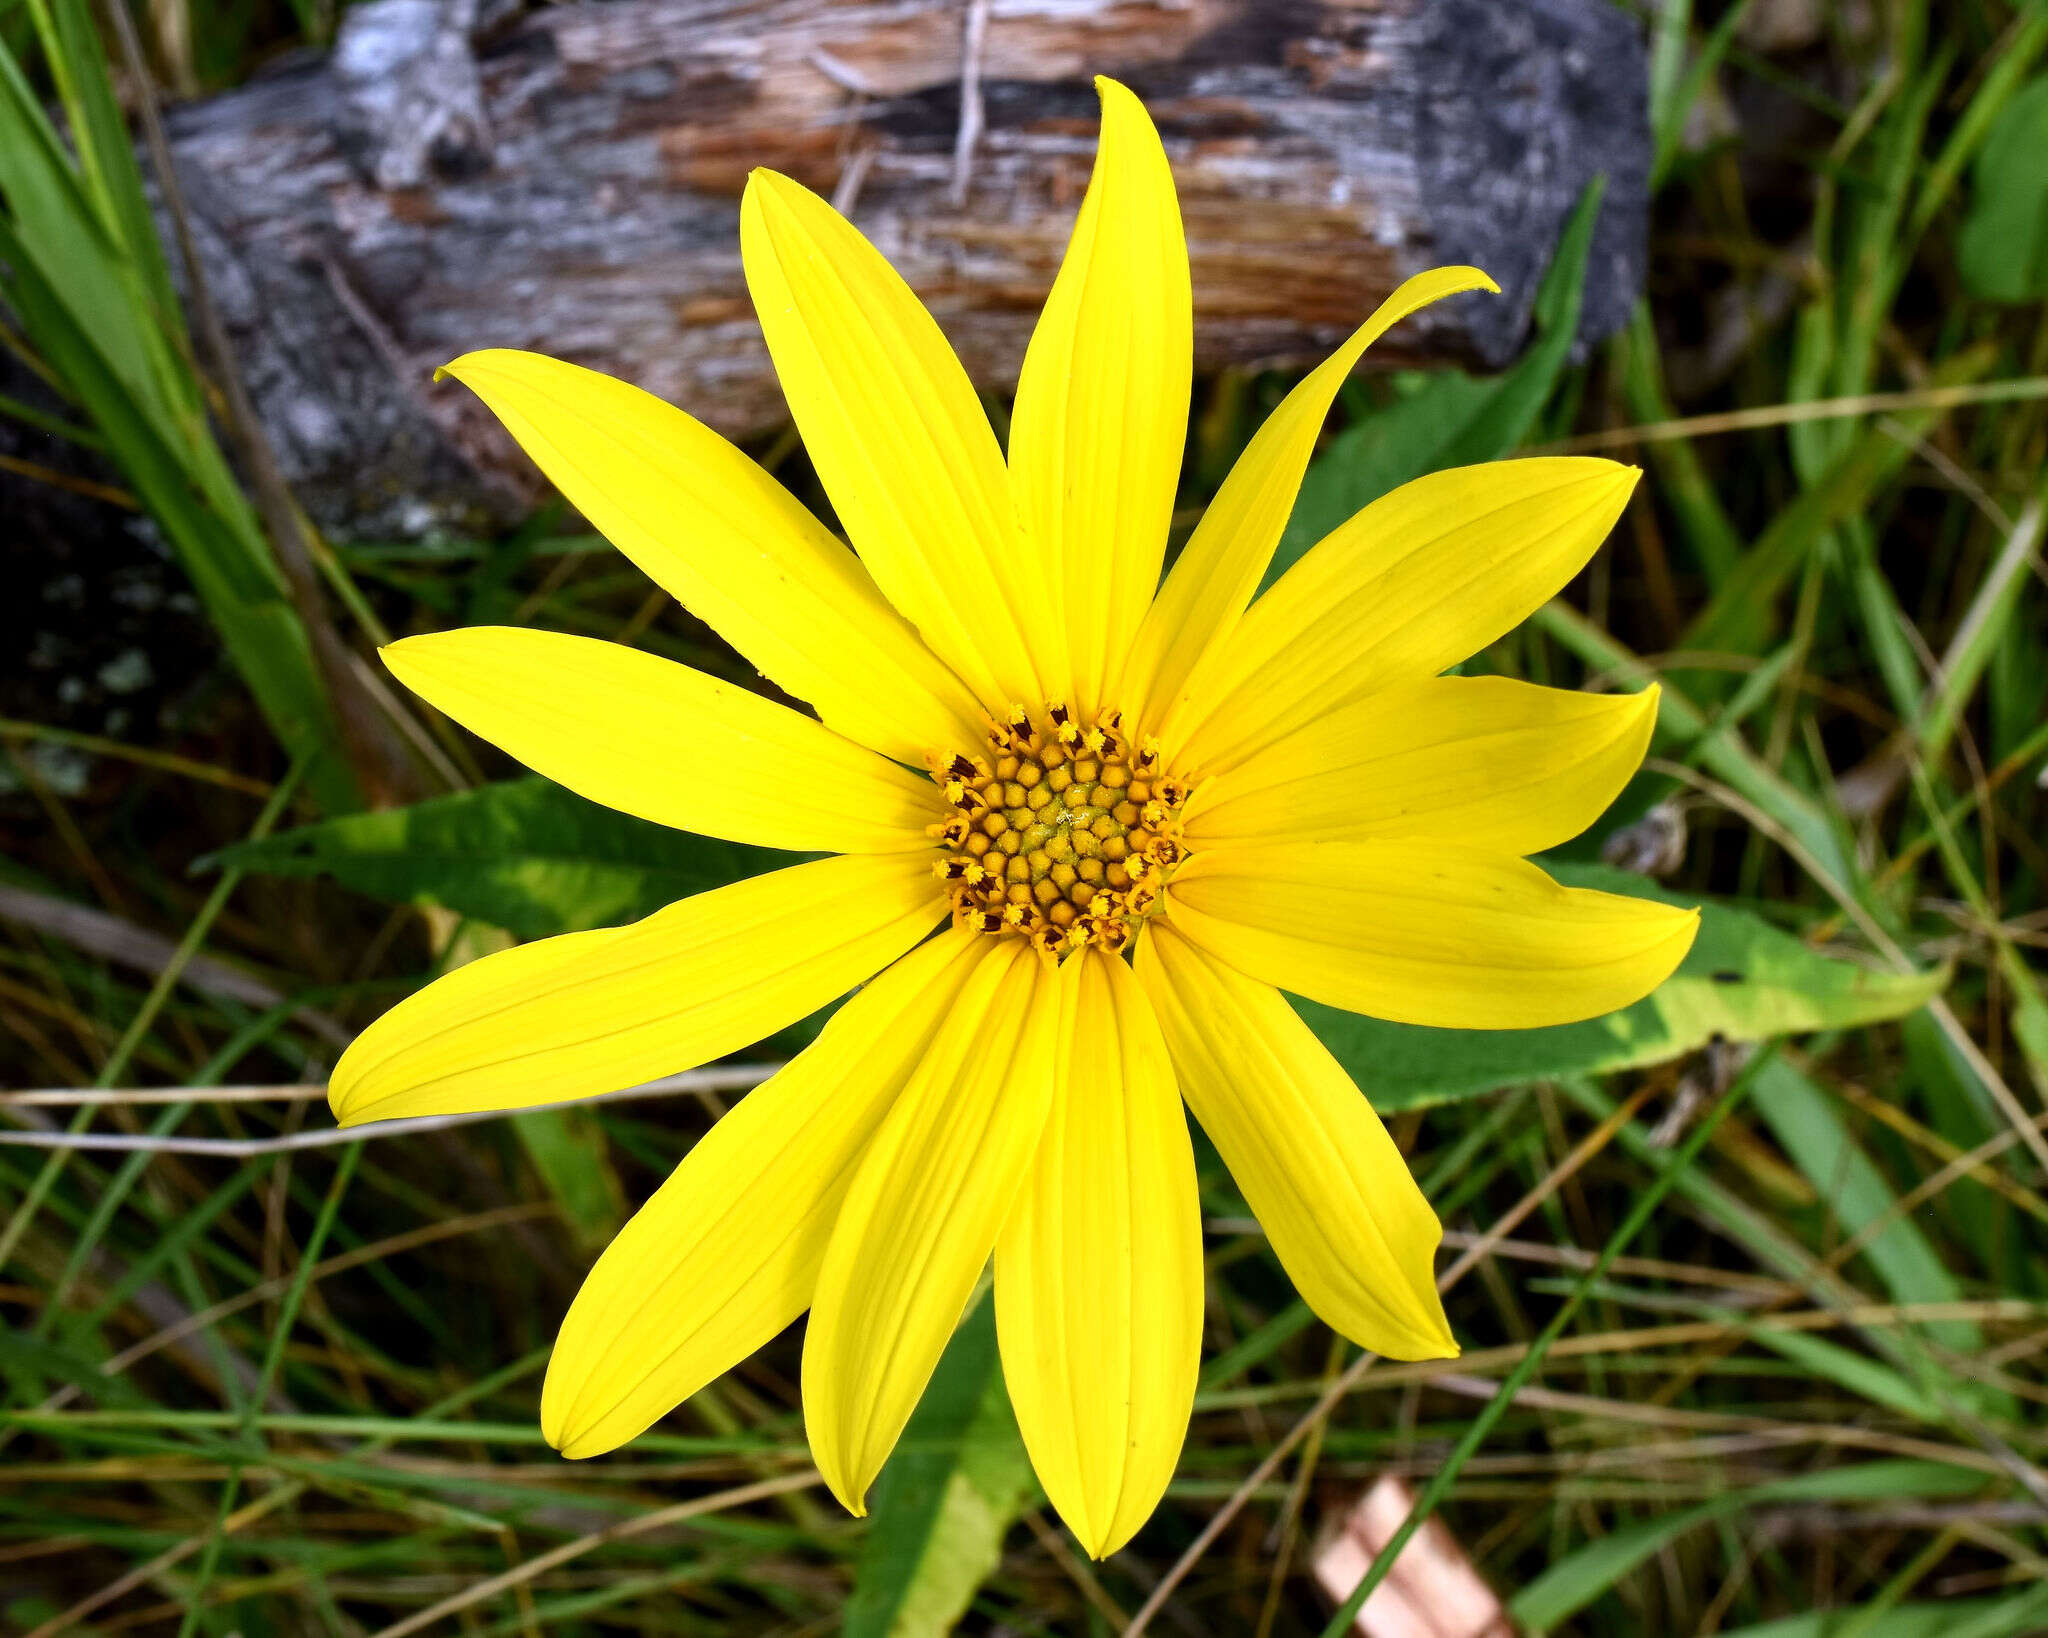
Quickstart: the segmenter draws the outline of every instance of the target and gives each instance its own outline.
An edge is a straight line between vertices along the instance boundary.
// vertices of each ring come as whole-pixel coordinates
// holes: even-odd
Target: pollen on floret
[[[1113,954],[1127,947],[1138,926],[1161,909],[1172,873],[1188,857],[1181,821],[1194,781],[1163,773],[1157,740],[1133,744],[1114,709],[1085,721],[1057,700],[1034,714],[1016,705],[1003,720],[988,719],[985,756],[933,751],[925,763],[949,810],[929,831],[941,852],[933,867],[952,900],[956,925],[997,936],[1020,935],[1054,960],[1091,945]]]

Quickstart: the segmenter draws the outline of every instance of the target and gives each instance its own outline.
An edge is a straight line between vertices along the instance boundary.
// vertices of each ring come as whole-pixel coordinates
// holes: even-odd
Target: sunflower
[[[1003,1372],[1030,1457],[1051,1501],[1093,1555],[1116,1550],[1151,1513],[1176,1463],[1192,1406],[1203,1318],[1201,1215],[1185,1104],[1214,1143],[1302,1296],[1342,1336],[1399,1360],[1456,1354],[1431,1273],[1441,1228],[1372,1108],[1281,992],[1393,1020],[1478,1029],[1586,1019],[1639,999],[1670,973],[1694,937],[1692,913],[1558,885],[1525,859],[1582,831],[1613,799],[1645,753],[1656,693],[1602,697],[1442,672],[1512,629],[1583,567],[1626,504],[1637,473],[1600,459],[1517,459],[1423,477],[1363,509],[1255,599],[1327,410],[1364,348],[1426,302],[1493,283],[1473,268],[1442,268],[1406,282],[1260,429],[1162,582],[1190,397],[1192,313],[1186,244],[1166,155],[1138,99],[1106,80],[1092,183],[1021,372],[1006,459],[965,372],[918,298],[853,226],[789,178],[756,171],[741,204],[742,261],[773,362],[851,551],[755,463],[688,415],[618,380],[527,352],[477,351],[449,365],[598,529],[816,718],[683,666],[602,640],[482,627],[404,639],[383,651],[392,672],[436,708],[582,796],[654,822],[819,857],[683,900],[631,926],[540,940],[461,966],[379,1018],[341,1059],[330,1095],[340,1121],[519,1107],[619,1089],[729,1054],[853,992],[808,1047],[721,1118],[601,1256],[565,1319],[542,1394],[544,1434],[572,1458],[618,1447],[809,1310],[801,1386],[810,1445],[827,1484],[856,1515],[991,1260]]]

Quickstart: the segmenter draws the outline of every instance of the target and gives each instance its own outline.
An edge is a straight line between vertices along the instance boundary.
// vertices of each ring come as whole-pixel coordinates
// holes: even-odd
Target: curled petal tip
[[[1438,275],[1469,275],[1470,282],[1464,285],[1462,293],[1468,293],[1473,290],[1482,290],[1495,294],[1500,294],[1500,287],[1495,279],[1483,269],[1467,264],[1455,264],[1432,270]]]
[[[440,365],[433,371],[432,382],[439,383],[447,378],[468,383],[468,371],[478,361],[497,349],[472,349]]]

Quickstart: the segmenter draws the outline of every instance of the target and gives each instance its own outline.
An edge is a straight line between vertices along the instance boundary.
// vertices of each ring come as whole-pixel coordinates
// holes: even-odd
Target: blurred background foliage
[[[204,315],[181,308],[130,136],[150,137],[139,70],[171,97],[231,85],[271,55],[332,37],[329,0],[145,0],[125,30],[75,0],[0,0],[0,344],[48,393],[0,411],[43,441],[8,471],[119,512],[181,571],[169,596],[111,566],[111,614],[153,635],[74,685],[102,703],[90,732],[44,709],[54,672],[14,653],[0,682],[0,1076],[10,1088],[114,1088],[109,1102],[8,1101],[6,1131],[124,1138],[129,1150],[0,1145],[0,1624],[20,1633],[857,1633],[971,1631],[1311,1634],[1331,1617],[1311,1574],[1318,1542],[1376,1476],[1409,1474],[1522,1626],[1537,1631],[1975,1638],[2048,1631],[2048,1005],[2041,994],[2048,603],[2041,549],[2048,406],[2048,9],[1978,0],[1671,0],[1649,9],[1656,189],[1649,289],[1631,327],[1584,360],[1570,357],[1591,200],[1558,243],[1528,350],[1506,375],[1369,374],[1350,383],[1281,551],[1282,565],[1374,495],[1423,471],[1523,450],[1599,451],[1648,468],[1637,503],[1580,584],[1469,667],[1575,687],[1666,687],[1653,759],[1600,829],[1550,862],[1561,875],[1709,905],[1702,944],[1670,987],[1622,1015],[1569,1029],[1459,1038],[1302,1009],[1381,1105],[1445,1222],[1456,1364],[1365,1368],[1297,1302],[1205,1147],[1209,1344],[1188,1452],[1159,1517],[1110,1563],[1083,1563],[1035,1491],[1002,1395],[986,1312],[971,1314],[862,1524],[808,1488],[792,1334],[611,1459],[569,1466],[541,1444],[535,1406],[551,1333],[592,1253],[720,1110],[720,1093],[535,1114],[372,1144],[283,1146],[327,1125],[320,1102],[222,1091],[317,1082],[354,1029],[446,964],[507,941],[622,920],[759,866],[755,852],[622,819],[533,780],[394,698],[364,657],[389,634],[490,620],[614,636],[734,677],[747,668],[557,509],[498,539],[327,543],[268,471]],[[1177,540],[1291,377],[1244,372],[1199,382]],[[793,439],[756,453],[822,506]],[[816,1021],[747,1056],[785,1056]]]

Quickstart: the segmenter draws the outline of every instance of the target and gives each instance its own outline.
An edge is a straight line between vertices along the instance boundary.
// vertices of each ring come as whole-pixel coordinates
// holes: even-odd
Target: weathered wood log
[[[1311,361],[1336,342],[1400,279],[1429,264],[1471,261],[1495,274],[1505,293],[1446,301],[1380,345],[1378,364],[1511,359],[1560,222],[1590,176],[1609,178],[1582,319],[1582,339],[1614,330],[1642,282],[1648,153],[1643,56],[1634,26],[1607,0],[755,0],[627,0],[555,7],[476,28],[476,0],[375,0],[353,9],[333,57],[285,64],[238,91],[174,111],[170,131],[214,290],[243,358],[250,388],[303,499],[325,523],[359,534],[458,522],[529,496],[530,471],[464,392],[427,385],[432,366],[478,345],[533,347],[629,377],[733,436],[763,432],[785,415],[740,273],[736,206],[750,168],[788,171],[844,205],[931,305],[979,383],[1007,392],[1086,183],[1098,120],[1091,73],[1119,76],[1149,102],[1175,164],[1192,253],[1201,366]]]

